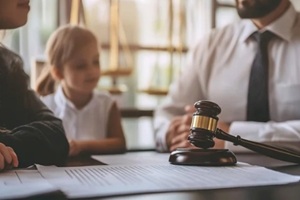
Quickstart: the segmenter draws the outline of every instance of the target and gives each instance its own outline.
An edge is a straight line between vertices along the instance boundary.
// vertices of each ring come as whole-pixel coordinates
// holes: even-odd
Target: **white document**
[[[109,155],[93,155],[92,158],[101,162],[109,165],[126,164],[167,164],[169,163],[169,159],[170,153],[159,153],[151,151],[146,151],[144,152],[131,152],[123,154]]]
[[[58,191],[58,189],[51,184],[45,179],[42,176],[37,170],[9,170],[0,173],[0,199],[7,199],[26,198],[42,194],[44,194]]]
[[[69,198],[98,197],[132,194],[158,192],[183,191],[207,189],[228,188],[252,186],[272,185],[285,184],[299,181],[300,177],[286,174],[270,170],[262,167],[245,164],[239,164],[229,167],[211,167],[183,166],[167,164],[150,164],[148,165],[140,164],[134,165],[107,165],[79,167],[64,167],[60,168],[56,167],[38,166],[38,169],[43,176],[52,183],[60,188]]]

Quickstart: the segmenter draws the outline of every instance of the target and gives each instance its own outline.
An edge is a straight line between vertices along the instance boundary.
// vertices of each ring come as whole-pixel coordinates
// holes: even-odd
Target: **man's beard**
[[[237,11],[240,17],[243,18],[260,18],[265,16],[270,13],[278,7],[282,0],[246,0],[239,3],[238,0],[236,0],[236,5]]]

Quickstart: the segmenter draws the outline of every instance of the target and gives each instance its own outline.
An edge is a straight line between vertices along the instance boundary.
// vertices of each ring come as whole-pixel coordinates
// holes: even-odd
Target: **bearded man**
[[[239,135],[245,139],[268,143],[273,143],[289,147],[293,143],[300,150],[300,36],[300,16],[289,0],[236,0],[236,9],[242,20],[219,29],[214,30],[199,41],[191,51],[187,66],[182,68],[182,75],[171,85],[169,93],[164,102],[156,109],[154,121],[157,151],[172,151],[179,147],[191,147],[188,138],[192,115],[194,111],[193,104],[199,100],[210,100],[220,105],[222,109],[217,127],[232,135]],[[245,148],[215,139],[215,148],[227,148],[233,151],[241,151]]]

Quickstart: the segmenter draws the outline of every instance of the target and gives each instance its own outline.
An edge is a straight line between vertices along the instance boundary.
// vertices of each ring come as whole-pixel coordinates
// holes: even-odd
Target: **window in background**
[[[126,90],[120,95],[115,95],[121,107],[140,107],[152,109],[156,107],[164,97],[172,81],[177,78],[181,70],[184,70],[187,49],[193,45],[197,39],[210,30],[211,26],[212,1],[202,0],[154,0],[150,1],[146,0],[82,0],[83,9],[85,16],[86,26],[94,31],[98,35],[102,45],[102,49],[101,64],[104,72],[110,66],[112,33],[112,26],[118,25],[119,36],[117,36],[119,40],[117,48],[119,52],[118,61],[114,64],[132,68],[132,72],[127,76],[113,77],[103,76],[99,84],[103,88],[107,88],[113,85],[122,86]],[[64,1],[31,0],[31,10],[29,16],[28,22],[25,26],[7,33],[5,39],[5,43],[21,55],[24,61],[25,71],[30,75],[30,66],[33,59],[44,59],[43,55],[46,42],[49,36],[58,26],[63,20],[65,24],[69,21],[61,18],[69,18],[71,6],[75,1],[64,0]],[[111,22],[113,18],[111,6],[113,2],[118,3],[118,22],[113,25]],[[220,11],[220,16],[224,14]]]
[[[168,90],[170,83],[177,78],[185,64],[186,54],[187,49],[200,37],[210,29],[210,17],[211,1],[201,0],[154,0],[150,1],[146,0],[114,0],[110,1],[106,0],[83,0],[86,26],[94,31],[98,35],[102,45],[101,63],[102,69],[106,75],[103,75],[99,84],[101,88],[110,88],[113,92],[116,87],[125,92],[115,95],[119,103],[122,107],[139,107],[152,109],[156,107],[164,97]],[[132,68],[131,73],[122,76],[114,75],[109,76],[106,72],[109,68],[118,68]],[[118,60],[114,59],[113,65],[111,59],[113,56],[111,51],[117,42]],[[117,38],[113,39],[115,37],[114,29],[118,31]]]
[[[100,40],[102,49],[101,56],[101,63],[103,72],[107,75],[102,76],[99,84],[99,88],[107,88],[113,93],[118,89],[123,92],[114,95],[123,109],[132,107],[152,110],[158,105],[165,96],[172,81],[177,78],[181,70],[184,70],[187,49],[194,44],[196,40],[206,33],[210,28],[210,14],[211,2],[206,0],[123,0],[119,1],[115,0],[110,1],[106,0],[84,0],[83,2],[85,21],[85,25],[89,28],[93,30]],[[139,123],[136,123],[136,119],[128,118],[123,119],[123,124],[128,144],[129,149],[135,148],[133,144],[140,144],[139,148],[146,148],[153,147],[152,121],[151,117],[142,117],[138,119]],[[110,69],[120,70],[125,68],[133,69],[130,73],[122,76],[110,76],[106,72]],[[139,136],[133,133],[143,133]],[[112,55],[113,52],[119,55],[117,56]]]
[[[28,18],[28,21],[26,25],[20,28],[13,30],[9,30],[6,34],[4,40],[4,44],[10,47],[14,51],[19,53],[23,59],[25,71],[30,74],[31,59],[39,57],[44,53],[45,43],[51,33],[56,29],[58,20],[57,15],[57,0],[31,0],[30,4],[31,8]]]
[[[239,17],[236,11],[235,6],[235,0],[213,0],[212,11],[212,28],[217,27],[221,27],[233,22],[239,20]]]

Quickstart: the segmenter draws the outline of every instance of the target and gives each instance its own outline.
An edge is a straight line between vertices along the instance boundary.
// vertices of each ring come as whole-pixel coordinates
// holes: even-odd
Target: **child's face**
[[[90,94],[97,85],[100,75],[100,69],[98,45],[97,42],[90,42],[79,49],[72,55],[72,59],[65,63],[62,69],[62,85],[66,90],[71,91],[78,93],[85,94]]]

